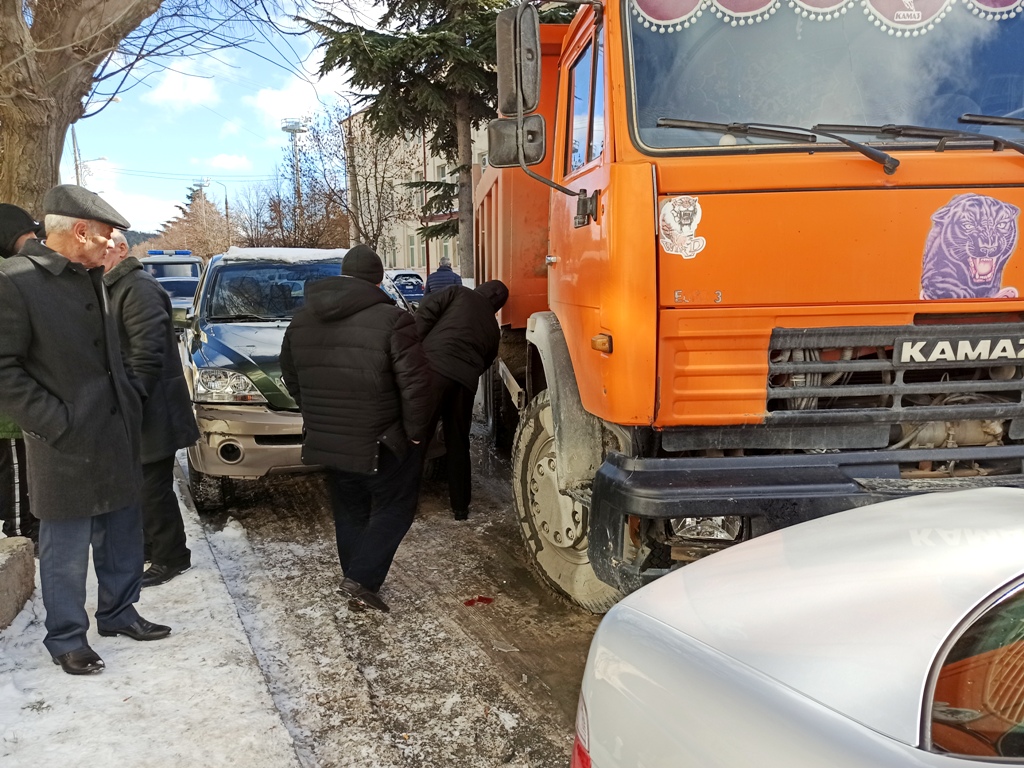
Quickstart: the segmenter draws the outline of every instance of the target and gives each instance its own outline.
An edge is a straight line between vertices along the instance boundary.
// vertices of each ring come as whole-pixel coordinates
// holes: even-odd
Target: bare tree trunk
[[[459,179],[458,202],[460,273],[462,277],[473,279],[475,275],[474,228],[473,217],[472,130],[468,97],[462,97],[456,103],[456,124],[458,147]]]

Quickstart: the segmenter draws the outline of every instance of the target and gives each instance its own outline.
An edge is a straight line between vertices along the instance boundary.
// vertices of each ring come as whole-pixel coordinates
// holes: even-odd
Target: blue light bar
[[[174,255],[191,256],[191,250],[148,250],[147,255],[159,255],[172,256]]]

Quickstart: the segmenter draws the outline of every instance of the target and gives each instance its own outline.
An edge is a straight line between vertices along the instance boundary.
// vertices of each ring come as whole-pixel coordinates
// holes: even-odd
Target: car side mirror
[[[496,22],[496,45],[498,100],[498,111],[507,116],[517,115],[520,108],[525,115],[535,111],[539,103],[541,76],[541,61],[539,15],[536,6],[525,4],[507,9],[498,14]]]

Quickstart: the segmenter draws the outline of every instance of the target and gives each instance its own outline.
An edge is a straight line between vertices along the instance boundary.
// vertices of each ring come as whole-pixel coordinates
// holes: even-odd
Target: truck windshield
[[[1016,142],[1024,141],[1024,121],[959,120],[963,115],[1024,118],[1024,14],[1021,0],[793,0],[781,4],[774,0],[625,0],[630,18],[627,41],[631,55],[634,135],[643,149],[664,150],[720,148],[735,151],[737,146],[793,144],[793,151],[806,151],[808,145],[756,133],[733,135],[658,124],[660,118],[721,123],[777,124],[809,128],[820,124],[862,126],[895,124],[941,128],[998,136]],[[909,144],[929,148],[938,142],[919,135],[896,134],[856,138],[874,144]],[[835,140],[818,136],[818,144]]]

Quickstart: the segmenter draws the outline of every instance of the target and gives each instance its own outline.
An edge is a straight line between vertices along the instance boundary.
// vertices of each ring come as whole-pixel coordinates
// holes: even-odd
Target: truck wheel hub
[[[543,445],[536,455],[538,459],[533,462],[531,475],[529,483],[531,512],[536,524],[537,530],[551,546],[562,548],[578,548],[584,546],[582,524],[584,517],[582,506],[569,497],[558,492],[557,464],[553,448],[553,439]]]

